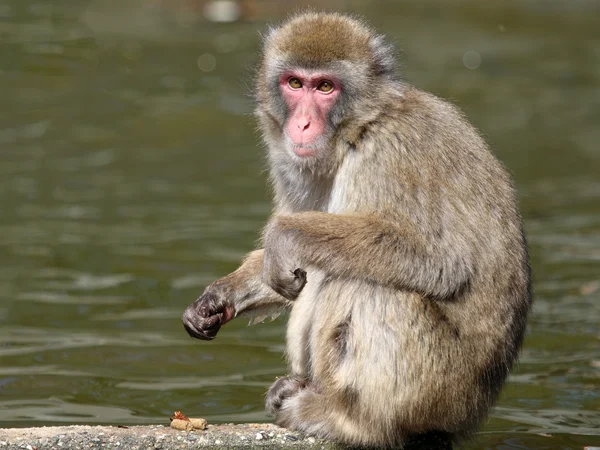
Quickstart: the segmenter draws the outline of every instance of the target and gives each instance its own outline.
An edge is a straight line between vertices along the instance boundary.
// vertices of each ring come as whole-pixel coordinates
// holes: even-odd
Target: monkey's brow
[[[305,79],[311,81],[316,81],[324,79],[330,80],[330,81],[335,83],[339,81],[338,77],[333,72],[321,70],[314,70],[302,68],[290,68],[282,71],[280,76],[283,78],[287,77],[294,76]]]

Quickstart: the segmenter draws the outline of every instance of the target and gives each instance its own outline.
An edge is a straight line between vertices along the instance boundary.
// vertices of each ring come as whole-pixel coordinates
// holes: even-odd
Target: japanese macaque
[[[515,193],[508,173],[489,150],[485,142],[456,107],[395,77],[394,49],[360,20],[339,14],[309,12],[298,15],[266,34],[256,90],[258,120],[266,143],[274,194],[274,211],[263,233],[263,248],[252,252],[238,270],[214,282],[185,312],[182,320],[191,337],[213,340],[222,325],[234,317],[291,308],[287,331],[288,376],[276,380],[267,395],[267,409],[281,426],[357,446],[402,447],[418,436],[435,435],[449,441],[475,430],[497,398],[521,347],[531,300],[528,255]]]

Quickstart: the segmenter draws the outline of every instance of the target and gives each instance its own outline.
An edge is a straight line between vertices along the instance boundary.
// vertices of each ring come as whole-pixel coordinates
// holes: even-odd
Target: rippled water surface
[[[180,324],[181,313],[210,281],[234,269],[243,255],[253,247],[270,208],[248,87],[259,41],[258,30],[287,11],[286,2],[247,2],[240,22],[214,24],[203,19],[201,1],[128,0],[124,2],[3,0],[0,11],[0,427],[79,423],[143,424],[164,423],[175,409],[216,422],[270,420],[263,411],[263,394],[274,377],[285,373],[283,357],[285,319],[248,328],[243,322],[228,324],[214,343],[191,341]],[[486,426],[472,444],[473,448],[511,449],[572,448],[600,445],[600,8],[597,2],[511,1],[495,2],[334,2],[335,7],[363,13],[403,49],[401,72],[406,79],[459,104],[483,132],[517,179],[533,259],[536,305],[520,363]]]

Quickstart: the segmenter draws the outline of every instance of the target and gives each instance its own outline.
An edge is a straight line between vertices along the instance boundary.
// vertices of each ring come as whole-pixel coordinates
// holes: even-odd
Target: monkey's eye
[[[331,82],[327,80],[322,80],[317,87],[317,89],[323,92],[327,93],[332,91],[334,87],[332,82]]]
[[[289,86],[293,89],[298,89],[302,87],[302,82],[297,78],[290,78],[288,82]]]

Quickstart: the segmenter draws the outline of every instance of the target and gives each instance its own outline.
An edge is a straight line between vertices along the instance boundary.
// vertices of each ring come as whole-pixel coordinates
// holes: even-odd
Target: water
[[[117,2],[4,0],[0,6],[0,357],[0,427],[79,423],[134,424],[165,423],[175,409],[216,422],[270,420],[263,411],[263,394],[276,375],[283,375],[284,320],[248,328],[244,322],[228,324],[214,343],[190,340],[179,321],[182,312],[212,280],[234,269],[244,254],[252,249],[271,207],[248,88],[263,22],[279,18],[292,3],[248,1],[243,20],[229,25],[205,22],[199,2],[144,0]],[[330,1],[330,5],[363,13],[402,48],[402,75],[415,84],[458,103],[485,135],[516,178],[533,259],[536,303],[521,360],[490,419],[471,447],[497,449],[581,448],[600,444],[600,104],[600,5],[596,2],[475,2],[390,2]]]

